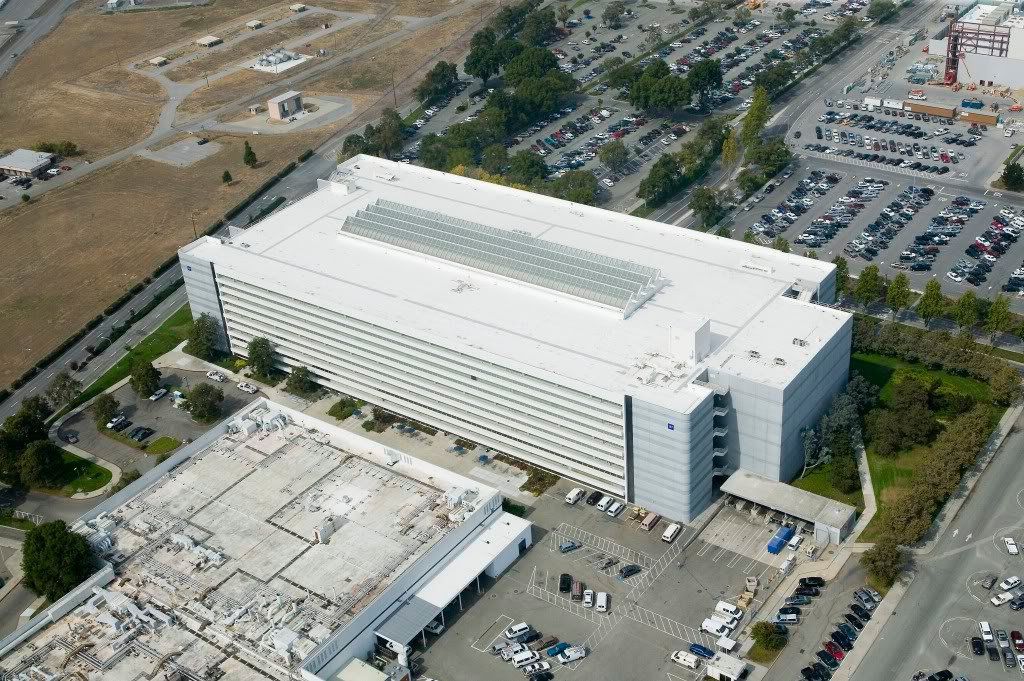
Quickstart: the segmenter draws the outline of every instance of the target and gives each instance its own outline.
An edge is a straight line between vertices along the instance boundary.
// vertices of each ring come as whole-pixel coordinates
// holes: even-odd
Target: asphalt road
[[[45,10],[41,16],[31,19],[21,14],[21,6],[30,5],[24,9],[33,9],[33,14],[37,5],[43,5],[47,3],[27,3],[14,0],[4,8],[2,17],[3,21],[19,20],[25,27],[19,32],[14,40],[6,44],[0,52],[0,77],[4,76],[17,63],[17,59],[34,44],[44,37],[58,25],[67,11],[75,4],[75,0],[59,0]]]
[[[994,629],[1024,629],[1022,613],[992,606],[987,600],[994,594],[975,584],[986,575],[1024,575],[1024,556],[1008,556],[1001,537],[1012,536],[1019,541],[1024,538],[1024,524],[1021,519],[1024,508],[1024,469],[1019,464],[1024,438],[1019,420],[957,516],[929,553],[917,559],[914,580],[892,618],[883,628],[870,653],[852,677],[856,681],[877,681],[881,679],[910,679],[917,670],[935,671],[946,667],[973,680],[1020,678],[1020,669],[1006,669],[1003,664],[972,655],[965,639],[977,634],[979,620],[989,621]]]
[[[37,597],[23,585],[15,586],[0,603],[0,638],[5,637],[17,629],[20,616]]]

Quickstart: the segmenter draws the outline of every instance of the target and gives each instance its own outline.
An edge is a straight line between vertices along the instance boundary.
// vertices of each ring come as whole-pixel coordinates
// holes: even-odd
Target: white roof
[[[785,358],[785,365],[751,363],[746,373],[783,388],[849,318],[845,313],[784,296],[797,282],[811,291],[834,270],[831,264],[678,227],[374,157],[359,156],[349,160],[315,192],[228,241],[206,238],[186,248],[191,255],[215,261],[218,273],[316,300],[318,304],[486,359],[618,400],[625,392],[685,411],[707,393],[688,382],[709,364],[722,363],[756,345],[765,358]],[[348,228],[355,214],[384,201],[536,238],[538,244],[556,245],[621,260],[659,273],[665,281],[629,315],[591,299],[501,273],[500,268],[474,267],[421,249],[355,233]],[[529,266],[516,260],[523,253],[513,252],[510,267]],[[795,346],[793,338],[807,339],[806,346]]]
[[[288,100],[301,95],[301,92],[292,90],[293,91],[288,91],[272,98],[267,101],[270,103],[277,103],[283,101]]]
[[[843,528],[856,513],[856,509],[852,506],[744,470],[740,470],[731,475],[721,486],[721,491],[746,500],[755,502],[795,518],[835,528]]]
[[[54,154],[23,149],[17,149],[0,159],[0,169],[9,169],[29,173],[33,172],[52,163]]]

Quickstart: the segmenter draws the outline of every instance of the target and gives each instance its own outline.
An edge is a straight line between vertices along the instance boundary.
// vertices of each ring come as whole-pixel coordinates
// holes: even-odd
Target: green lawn
[[[146,447],[147,454],[158,456],[172,452],[182,444],[179,440],[168,436],[161,436]]]
[[[861,512],[864,508],[863,492],[859,489],[849,494],[841,492],[833,487],[829,479],[829,475],[831,464],[826,464],[810,471],[806,477],[793,481],[792,485],[800,489],[833,499],[855,507]]]
[[[0,514],[0,525],[15,528],[26,532],[36,526],[30,521],[23,518],[14,518],[12,512],[8,510]]]
[[[895,378],[901,375],[915,375],[930,380],[938,380],[941,384],[940,391],[969,395],[980,403],[991,404],[989,386],[983,382],[972,378],[953,375],[940,370],[934,370],[895,358],[876,354],[854,353],[851,360],[851,367],[880,388],[880,398],[883,403],[891,396]],[[859,541],[874,541],[880,532],[882,512],[888,504],[895,500],[912,484],[917,472],[927,465],[930,459],[931,449],[927,446],[916,447],[892,457],[877,456],[869,444],[867,448],[867,457],[877,504],[878,512],[859,537]],[[992,405],[993,427],[1006,409]],[[947,415],[939,413],[940,422]]]
[[[770,666],[785,647],[778,650],[772,650],[765,648],[756,642],[747,653],[747,658],[756,663],[766,666]]]
[[[63,485],[58,488],[43,491],[54,494],[69,496],[79,492],[90,492],[101,488],[110,482],[112,475],[110,471],[96,464],[86,460],[64,449],[63,454],[63,461],[64,469],[62,473]]]
[[[186,339],[190,329],[192,318],[190,307],[186,305],[177,311],[152,333],[135,346],[130,354],[125,356],[85,389],[80,396],[59,413],[63,414],[95,397],[129,375],[132,356],[140,356],[151,361],[171,350],[182,341]]]

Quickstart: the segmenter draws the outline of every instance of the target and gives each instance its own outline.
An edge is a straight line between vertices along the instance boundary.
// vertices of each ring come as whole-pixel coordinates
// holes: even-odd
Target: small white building
[[[222,39],[216,36],[211,35],[207,35],[197,40],[196,44],[208,48],[222,43]]]
[[[707,663],[706,674],[708,677],[722,681],[737,681],[741,678],[747,668],[747,664],[742,660],[722,653],[719,653]]]
[[[166,65],[170,62],[166,57],[162,56],[158,56],[149,60],[149,64],[159,67]]]
[[[256,19],[246,22],[245,26],[251,30],[256,30],[264,26],[263,22],[257,19]]]
[[[297,3],[290,5],[290,10],[294,12],[302,12],[306,10],[306,4]]]
[[[54,154],[23,149],[16,149],[6,156],[0,158],[0,173],[11,176],[24,177],[36,177],[52,165],[55,158]]]

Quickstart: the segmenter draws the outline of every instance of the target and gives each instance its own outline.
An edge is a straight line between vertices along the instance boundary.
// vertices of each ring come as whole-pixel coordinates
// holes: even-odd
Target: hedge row
[[[224,220],[231,220],[244,210],[250,206],[256,199],[291,172],[297,166],[296,162],[291,162],[278,173],[267,180],[232,209],[225,213]]]
[[[12,391],[18,389],[51,364],[102,322],[104,318],[110,316],[119,310],[156,278],[177,264],[179,257],[175,254],[159,265],[151,275],[130,289],[75,333],[69,337],[41,359],[33,366],[12,382],[9,389],[0,390],[0,403],[9,398]],[[265,182],[256,190],[225,214],[225,220],[218,220],[202,233],[209,236],[221,229],[226,222],[241,212],[263,193],[295,169],[297,162],[291,162],[280,171]],[[136,311],[125,325],[114,327],[111,335],[115,340],[126,331],[129,326],[150,311],[183,282],[179,279],[157,294],[151,302],[141,311]],[[96,356],[108,347],[112,341],[104,340],[95,346],[90,354]],[[268,213],[284,201],[283,197],[277,197]],[[301,157],[309,158],[312,154],[312,150],[307,150]]]
[[[314,153],[312,149],[308,149],[298,156],[298,161],[303,162],[309,159]]]
[[[161,290],[147,303],[128,317],[123,324],[113,326],[107,339],[98,344],[93,354],[95,356],[126,333],[131,326],[142,319],[179,288],[184,282],[183,278],[179,278]]]

